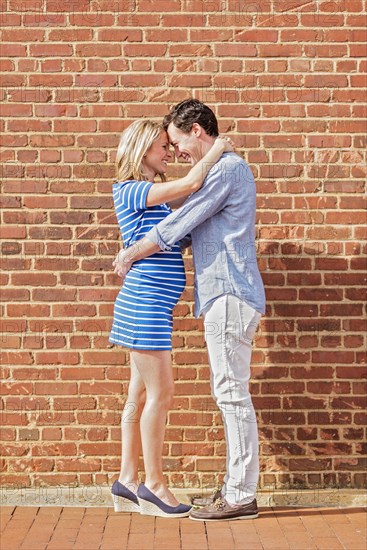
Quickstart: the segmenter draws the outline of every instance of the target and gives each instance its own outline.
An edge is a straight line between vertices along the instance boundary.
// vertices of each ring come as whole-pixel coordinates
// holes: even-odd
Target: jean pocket
[[[238,302],[239,314],[239,320],[241,328],[241,337],[248,343],[252,343],[254,338],[262,315],[251,306],[245,302],[241,301]]]

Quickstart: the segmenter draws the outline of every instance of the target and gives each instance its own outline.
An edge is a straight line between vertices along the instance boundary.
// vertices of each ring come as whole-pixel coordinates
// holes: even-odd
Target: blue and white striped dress
[[[133,349],[160,350],[172,350],[172,310],[177,303],[185,286],[186,280],[183,260],[180,247],[176,244],[171,251],[160,251],[133,264],[115,301],[113,323],[109,338],[109,342]],[[149,207],[145,205],[152,182],[130,180],[122,183],[114,183],[113,188],[113,198],[117,217],[125,247],[131,246],[135,242],[142,238],[151,228],[171,213],[171,209],[165,204]]]

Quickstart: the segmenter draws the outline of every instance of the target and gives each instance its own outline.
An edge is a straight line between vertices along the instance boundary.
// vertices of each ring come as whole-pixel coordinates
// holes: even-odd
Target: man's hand
[[[119,275],[122,279],[124,281],[128,272],[132,265],[131,256],[131,252],[129,252],[129,249],[120,250],[112,264],[114,267],[114,272]]]
[[[125,249],[120,250],[112,264],[115,267],[114,272],[120,276],[124,280],[133,263],[153,254],[160,251],[160,247],[156,244],[145,237],[144,237]]]

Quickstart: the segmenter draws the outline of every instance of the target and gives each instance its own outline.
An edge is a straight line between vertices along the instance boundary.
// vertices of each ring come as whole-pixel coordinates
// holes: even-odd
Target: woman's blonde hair
[[[126,128],[122,133],[116,155],[117,171],[117,177],[118,181],[137,180],[143,180],[145,179],[142,173],[142,163],[143,157],[152,145],[154,141],[158,139],[162,131],[164,130],[161,124],[147,119],[143,119],[135,121]],[[161,180],[166,181],[164,174],[160,174]]]

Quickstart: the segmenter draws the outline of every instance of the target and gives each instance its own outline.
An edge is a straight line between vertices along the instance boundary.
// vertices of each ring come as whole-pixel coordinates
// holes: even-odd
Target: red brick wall
[[[230,134],[255,173],[258,192],[257,227],[259,262],[267,293],[267,314],[261,324],[254,351],[252,392],[257,410],[261,439],[261,487],[313,486],[360,487],[363,479],[363,393],[364,335],[363,331],[364,259],[365,128],[363,98],[366,68],[363,0],[246,2],[239,0],[198,2],[190,0],[73,1],[57,0],[2,0],[2,158],[3,316],[2,339],[5,386],[3,400],[4,484],[103,484],[119,471],[120,414],[125,398],[129,369],[126,351],[111,347],[107,339],[119,280],[111,271],[111,262],[121,243],[111,200],[115,153],[121,131],[136,117],[162,117],[171,105],[192,95],[210,104],[219,117],[221,130]],[[210,397],[209,374],[201,321],[193,319],[192,260],[187,256],[188,286],[176,311],[173,359],[176,382],[175,406],[169,415],[164,464],[174,486],[214,485],[223,469],[225,448],[220,417]],[[183,174],[182,167],[170,166],[169,175]]]

